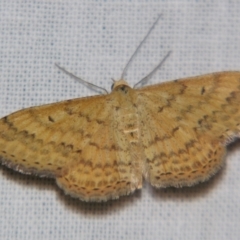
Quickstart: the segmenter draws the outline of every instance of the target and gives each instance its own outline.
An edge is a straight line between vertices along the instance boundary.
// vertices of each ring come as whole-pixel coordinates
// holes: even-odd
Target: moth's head
[[[124,80],[123,79],[117,80],[112,79],[113,83],[111,87],[111,90],[113,90],[120,86],[126,86],[130,87],[128,83]]]

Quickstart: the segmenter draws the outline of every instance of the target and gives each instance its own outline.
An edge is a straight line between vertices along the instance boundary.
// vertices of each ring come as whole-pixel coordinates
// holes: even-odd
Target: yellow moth
[[[223,163],[227,145],[240,135],[240,72],[221,72],[138,88],[131,88],[123,78],[114,82],[112,92],[106,94],[69,100],[21,110],[0,119],[0,161],[8,167],[23,173],[55,178],[57,183],[66,193],[85,201],[105,201],[109,199],[115,199],[122,195],[126,195],[142,187],[143,178],[156,187],[175,187],[190,186],[207,180],[220,169]],[[164,59],[141,83],[148,79],[159,67],[169,54]],[[149,35],[157,21],[156,21],[145,38]]]

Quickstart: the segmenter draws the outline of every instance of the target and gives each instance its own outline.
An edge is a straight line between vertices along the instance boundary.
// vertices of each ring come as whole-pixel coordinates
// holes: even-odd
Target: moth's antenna
[[[160,14],[157,19],[153,24],[151,28],[150,28],[148,32],[144,38],[136,49],[131,57],[127,63],[122,73],[121,78],[122,79],[124,79],[125,76],[127,71],[133,60],[135,58],[143,44],[144,44],[146,40],[149,36],[152,31],[157,23],[158,23],[159,20],[162,16],[162,14]]]
[[[156,72],[163,64],[170,55],[171,53],[171,51],[169,51],[157,66],[146,76],[133,86],[133,88],[137,88],[138,85],[144,85]]]
[[[66,74],[73,78],[74,79],[78,81],[88,87],[95,90],[96,91],[101,93],[108,94],[108,91],[107,90],[103,88],[98,86],[86,81],[79,77],[78,77],[65,69],[65,68],[62,67],[56,63],[55,62],[56,67],[57,67]]]

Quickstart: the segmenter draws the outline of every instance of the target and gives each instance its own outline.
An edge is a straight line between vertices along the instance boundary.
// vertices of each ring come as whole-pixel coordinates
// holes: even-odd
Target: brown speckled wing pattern
[[[223,164],[227,144],[239,137],[240,127],[240,72],[221,72],[154,85],[138,89],[132,89],[126,84],[116,84],[111,94],[75,99],[21,110],[5,117],[0,120],[0,156],[2,164],[14,169],[23,173],[55,178],[57,183],[66,193],[85,201],[105,201],[109,199],[115,199],[122,195],[126,195],[142,187],[142,181],[143,177],[155,187],[173,187],[189,186],[205,181],[218,171]]]

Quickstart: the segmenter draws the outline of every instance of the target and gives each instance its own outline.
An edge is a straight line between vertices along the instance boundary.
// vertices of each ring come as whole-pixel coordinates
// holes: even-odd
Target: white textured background
[[[179,78],[226,70],[240,70],[240,0],[187,1],[121,0],[116,1],[90,0],[86,1],[72,0],[24,0],[0,0],[0,117],[22,108],[77,97],[95,94],[56,69],[54,63],[59,63],[78,75],[109,90],[111,83],[110,78],[118,79],[125,64],[160,12],[164,15],[133,64],[127,75],[128,83],[134,84],[150,71],[170,49],[174,52],[149,84]],[[228,155],[226,167],[210,181],[191,188],[155,190],[146,183],[142,190],[116,201],[98,204],[87,204],[66,196],[58,189],[53,180],[40,179],[19,174],[0,165],[0,239],[103,239],[107,240],[124,239],[183,239],[209,239],[213,240],[240,239],[240,143],[233,144]]]

